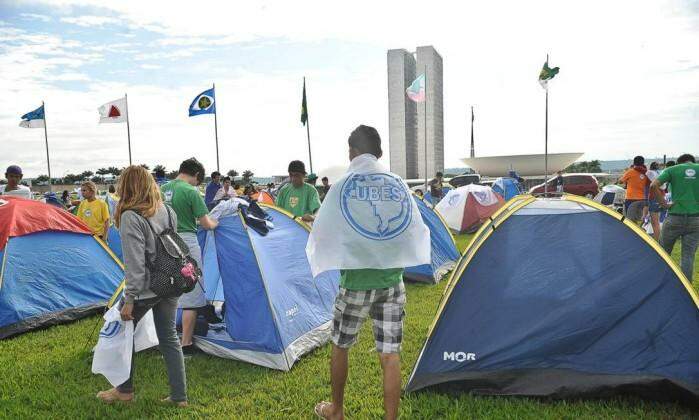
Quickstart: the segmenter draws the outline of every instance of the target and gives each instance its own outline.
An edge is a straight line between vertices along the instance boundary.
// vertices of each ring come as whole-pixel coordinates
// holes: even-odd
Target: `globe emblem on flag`
[[[196,111],[204,111],[208,109],[213,105],[214,101],[214,100],[211,96],[205,95],[201,95],[197,100],[192,109]]]
[[[352,229],[364,237],[374,240],[388,240],[400,235],[409,225],[412,219],[412,205],[410,195],[402,181],[394,176],[387,174],[378,173],[364,175],[356,174],[349,177],[342,186],[340,200],[341,210],[344,218]]]
[[[454,194],[449,198],[448,203],[451,206],[455,206],[458,202],[460,198],[460,196],[456,194]]]

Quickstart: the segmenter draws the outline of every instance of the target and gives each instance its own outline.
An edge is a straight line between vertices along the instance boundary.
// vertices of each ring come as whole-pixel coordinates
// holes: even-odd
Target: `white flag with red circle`
[[[119,123],[126,122],[127,109],[126,106],[126,97],[124,97],[105,104],[99,107],[98,109],[100,116],[99,123]]]

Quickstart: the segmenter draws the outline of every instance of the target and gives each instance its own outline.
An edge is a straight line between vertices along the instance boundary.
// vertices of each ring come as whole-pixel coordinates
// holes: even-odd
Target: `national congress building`
[[[406,179],[432,177],[438,171],[442,171],[444,167],[444,159],[442,62],[442,58],[432,46],[417,47],[415,54],[404,49],[392,49],[387,52],[390,162],[391,171]],[[407,98],[406,91],[416,77],[424,73],[426,74],[426,103],[416,103]],[[425,104],[427,114],[425,119]]]

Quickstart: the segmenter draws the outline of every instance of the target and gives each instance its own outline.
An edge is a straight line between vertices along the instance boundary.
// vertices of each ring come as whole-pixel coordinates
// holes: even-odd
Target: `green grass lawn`
[[[30,418],[152,418],[156,417],[271,418],[313,418],[312,409],[316,402],[329,398],[329,346],[325,346],[302,358],[291,371],[285,373],[234,361],[199,354],[186,363],[191,406],[185,410],[161,406],[157,400],[167,395],[168,389],[164,364],[158,352],[153,350],[136,355],[136,401],[129,405],[106,406],[98,402],[93,394],[109,387],[105,379],[90,373],[91,355],[85,344],[97,321],[96,316],[72,324],[59,326],[0,341],[0,417],[17,419]],[[520,398],[458,396],[423,392],[403,396],[400,415],[405,419],[522,418],[692,418],[692,412],[681,406],[643,401],[633,398],[578,402],[573,401],[553,402]],[[373,347],[370,322],[362,330],[360,342],[352,349],[346,399],[347,418],[379,418],[382,414],[381,370]],[[447,282],[435,286],[409,285],[402,370],[405,383],[419,352]],[[468,237],[460,236],[457,240],[461,249],[467,245]],[[88,345],[95,345],[95,336]]]

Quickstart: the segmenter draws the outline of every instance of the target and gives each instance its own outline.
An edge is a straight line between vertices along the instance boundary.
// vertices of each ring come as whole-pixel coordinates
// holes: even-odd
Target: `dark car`
[[[481,180],[481,176],[478,174],[463,174],[453,177],[450,181],[449,179],[449,184],[455,188],[456,188],[471,184],[478,184]]]
[[[563,191],[566,193],[582,196],[592,199],[599,193],[599,185],[597,180],[592,174],[563,174]],[[531,187],[530,192],[532,194],[544,194],[544,183]],[[548,192],[556,193],[556,176],[554,175],[548,182]]]

